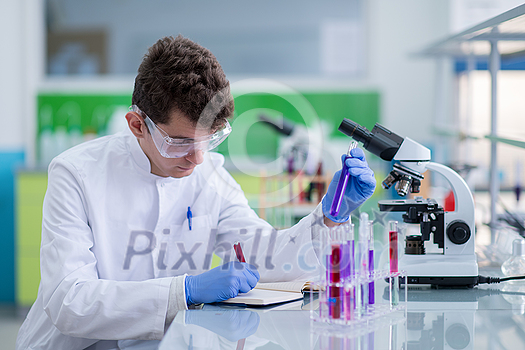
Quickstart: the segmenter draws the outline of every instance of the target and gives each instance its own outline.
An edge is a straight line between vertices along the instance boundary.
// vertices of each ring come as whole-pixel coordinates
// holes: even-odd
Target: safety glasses
[[[194,153],[199,150],[205,152],[214,149],[225,140],[231,131],[231,127],[228,121],[227,121],[213,134],[197,138],[172,138],[163,130],[158,126],[143,112],[135,105],[131,105],[130,110],[139,114],[143,117],[148,129],[159,152],[164,158],[180,158]]]

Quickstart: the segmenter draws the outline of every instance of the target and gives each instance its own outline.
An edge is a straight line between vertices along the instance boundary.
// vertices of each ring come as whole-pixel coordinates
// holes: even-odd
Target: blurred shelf
[[[128,94],[131,96],[134,84],[134,76],[100,75],[94,76],[67,76],[47,77],[39,84],[38,89],[39,93],[85,94],[94,93],[119,93]]]
[[[525,56],[525,4],[523,4],[459,33],[437,42],[418,52],[419,55],[434,56],[450,56],[455,57],[476,56],[489,57],[491,50],[490,42],[497,41],[499,53],[503,56]]]
[[[284,174],[273,176],[265,176],[261,173],[260,180],[259,207],[259,216],[269,222],[275,227],[288,227],[292,225],[301,218],[312,212],[318,205],[332,179],[332,175],[321,175],[309,176],[295,173],[293,174]],[[279,220],[275,219],[279,216]]]
[[[486,135],[485,138],[489,139],[489,140],[507,144],[510,145],[521,148],[525,148],[525,140],[519,140],[506,138],[488,135]]]
[[[501,142],[518,147],[524,148],[525,142],[497,136],[498,107],[497,98],[498,87],[497,80],[498,72],[501,68],[501,60],[507,58],[525,58],[525,3],[459,33],[432,44],[417,53],[416,55],[434,57],[441,61],[445,58],[453,59],[466,58],[472,61],[476,58],[483,57],[488,59],[488,70],[490,74],[490,105],[491,127],[490,135],[485,137],[491,141],[490,164],[490,177],[489,181],[491,202],[490,206],[491,220],[491,242],[494,242],[496,233],[495,229],[497,219],[496,210],[499,188],[497,160],[497,144]],[[441,105],[443,101],[438,100],[443,96],[439,96],[436,105]],[[450,130],[445,132],[451,134]],[[458,137],[462,136],[458,133]]]
[[[440,136],[456,138],[460,140],[464,140],[468,139],[477,140],[481,138],[481,136],[470,134],[460,131],[455,130],[450,127],[446,128],[448,127],[435,126],[433,129],[435,135],[439,135]]]

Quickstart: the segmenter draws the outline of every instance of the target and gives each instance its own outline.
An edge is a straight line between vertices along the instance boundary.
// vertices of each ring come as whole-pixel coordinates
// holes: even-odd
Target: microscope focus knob
[[[403,221],[405,221],[407,223],[419,223],[420,221],[419,215],[418,212],[417,207],[409,207],[409,208],[406,214],[403,214]]]
[[[457,220],[450,223],[447,228],[447,235],[450,241],[458,245],[466,243],[470,238],[471,234],[469,226],[465,222]]]

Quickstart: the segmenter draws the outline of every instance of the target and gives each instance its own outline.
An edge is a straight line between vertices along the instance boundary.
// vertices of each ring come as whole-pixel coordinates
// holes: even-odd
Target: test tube
[[[328,299],[329,309],[329,317],[332,319],[339,319],[341,316],[341,293],[342,289],[340,285],[341,283],[341,243],[340,230],[339,226],[334,228],[330,229],[331,238],[332,240],[330,246],[330,253],[328,261],[329,277]]]
[[[370,350],[374,350],[375,348],[375,331],[371,331],[368,335],[368,345],[367,349]]]
[[[330,300],[329,295],[330,285],[331,263],[331,251],[332,235],[331,228],[327,227],[320,230],[320,234],[321,250],[324,261],[324,265],[325,267],[324,272],[321,277],[321,282],[324,287],[320,296],[320,311],[320,316],[324,321],[329,321],[330,317]]]
[[[349,177],[349,173],[347,167],[343,164],[340,176],[334,196],[331,207],[330,211],[330,215],[337,216],[340,210],[340,208]],[[352,149],[356,148],[358,144],[356,141],[352,141],[349,147],[343,163],[352,156],[350,154]]]
[[[375,344],[374,340],[375,336],[375,331],[372,331],[366,334],[362,334],[359,338],[359,350],[363,349],[364,350],[374,350],[375,348]]]
[[[367,213],[364,212],[360,214],[359,240],[360,252],[359,259],[360,263],[359,270],[361,290],[360,301],[359,305],[364,312],[368,304],[369,291],[366,281],[368,279],[369,271],[368,267],[369,255],[368,245],[369,233],[369,217]]]
[[[390,325],[390,338],[389,350],[394,350],[398,349],[397,344],[397,324],[392,324],[394,325]]]
[[[389,221],[388,225],[389,229],[389,251],[390,265],[391,301],[391,305],[396,307],[399,303],[399,286],[398,263],[398,221]]]
[[[351,223],[344,225],[343,261],[343,271],[342,282],[344,283],[343,300],[343,310],[345,320],[351,320],[354,318],[355,302],[355,269],[354,246],[354,225]]]
[[[299,203],[303,203],[305,200],[305,193],[303,188],[302,179],[302,170],[299,170],[296,177],[298,186],[298,199]]]
[[[368,275],[371,280],[369,283],[369,292],[368,290],[369,298],[369,304],[375,304],[375,285],[373,280],[374,274],[374,246],[373,225],[373,221],[369,221],[369,225],[368,230],[369,230],[368,249],[369,254],[368,269],[369,273]]]
[[[398,221],[389,221],[388,226],[389,224],[389,247],[390,255],[389,253],[390,263],[390,273],[398,273]]]
[[[294,153],[292,152],[289,156],[287,164],[288,179],[289,191],[289,203],[293,203],[294,196],[293,187],[293,174],[295,170],[294,169]]]

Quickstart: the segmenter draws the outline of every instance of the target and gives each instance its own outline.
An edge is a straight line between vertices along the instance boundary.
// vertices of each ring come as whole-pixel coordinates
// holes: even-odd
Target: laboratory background
[[[466,224],[472,238],[468,253],[485,275],[504,276],[500,266],[513,257],[521,258],[521,242],[525,242],[525,200],[522,193],[525,179],[525,4],[515,0],[305,0],[250,2],[246,1],[90,0],[1,0],[0,5],[0,119],[0,272],[0,340],[2,349],[13,349],[19,326],[36,297],[40,278],[39,257],[42,204],[47,184],[47,166],[53,157],[77,144],[123,130],[137,69],[148,47],[162,37],[182,35],[209,49],[217,58],[229,79],[235,104],[231,135],[217,150],[225,156],[225,167],[239,183],[257,214],[278,228],[290,227],[317,207],[353,138],[338,129],[344,118],[373,132],[375,123],[429,151],[433,162],[452,168],[457,176],[442,171],[425,171],[418,192],[400,196],[399,186],[381,187],[397,159],[384,160],[360,141],[378,183],[374,195],[359,209],[373,220],[378,253],[376,263],[380,267],[389,244],[383,238],[387,220],[398,220],[408,235],[417,234],[422,227],[403,223],[403,213],[380,209],[378,201],[432,197],[446,213],[466,209],[451,183],[464,182],[473,199],[471,221]],[[398,347],[424,349],[423,335],[436,332],[431,339],[445,349],[516,349],[525,347],[525,284],[514,283],[512,293],[492,292],[477,286],[428,301],[429,310],[414,301],[408,288],[404,313]],[[459,299],[468,311],[452,323],[463,327],[455,342],[446,336],[446,327],[456,315],[447,315],[440,304]],[[306,348],[336,349],[324,329],[316,339],[307,333]],[[260,349],[292,349],[298,347],[273,341]],[[441,321],[441,334],[433,326]]]

